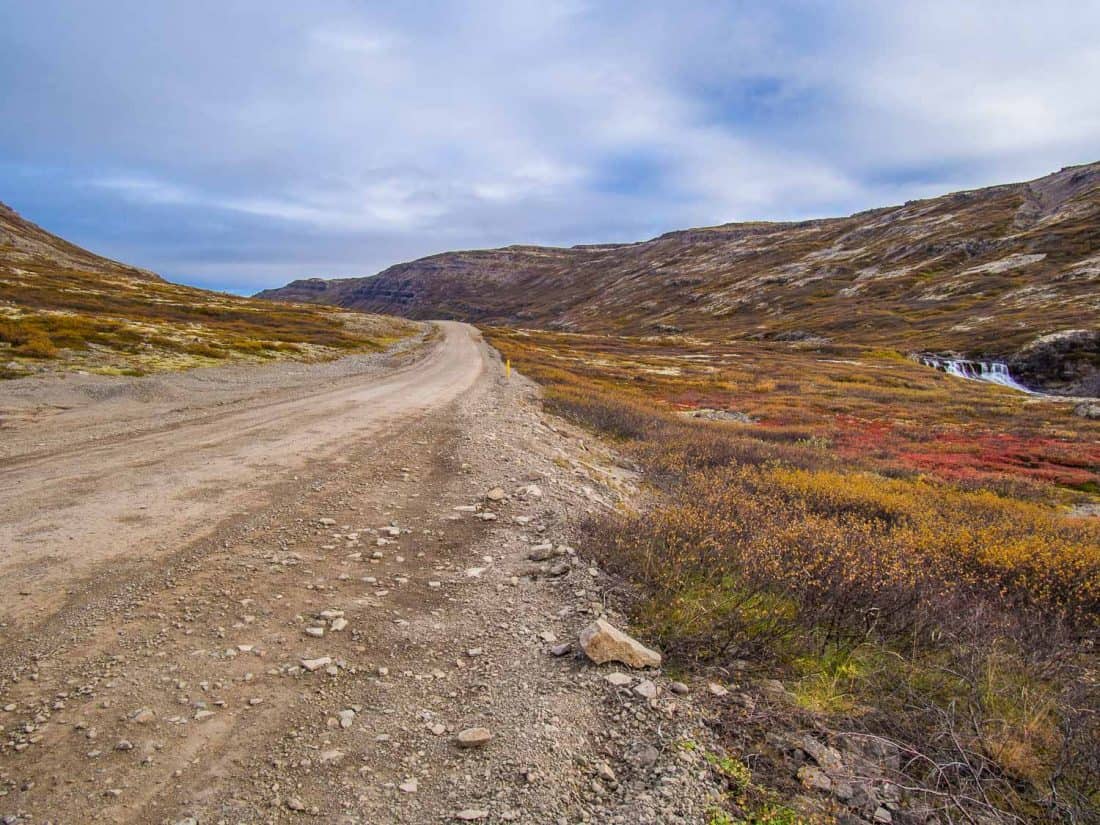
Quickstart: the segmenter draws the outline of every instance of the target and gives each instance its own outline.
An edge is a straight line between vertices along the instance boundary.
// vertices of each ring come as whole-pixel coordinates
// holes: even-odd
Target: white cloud
[[[1031,2],[808,3],[498,2],[366,5],[346,0],[272,10],[259,0],[246,0],[217,7],[180,2],[52,7],[58,0],[13,7],[0,38],[0,73],[8,84],[0,100],[0,155],[21,168],[62,168],[57,192],[29,191],[44,203],[40,219],[52,228],[46,197],[62,197],[64,184],[92,181],[103,237],[116,244],[121,231],[106,222],[142,224],[145,247],[126,247],[141,265],[186,270],[183,235],[204,274],[216,270],[220,254],[228,278],[263,285],[262,273],[329,274],[312,266],[366,273],[413,254],[504,243],[630,240],[685,226],[755,218],[793,218],[846,212],[939,191],[1038,175],[1068,163],[1092,160],[1100,142],[1100,7],[1052,0],[1038,9]],[[330,251],[323,260],[293,251],[321,244]],[[53,21],[62,8],[72,25],[59,31]],[[74,238],[115,255],[90,234]],[[217,244],[203,242],[212,226],[220,232]]]

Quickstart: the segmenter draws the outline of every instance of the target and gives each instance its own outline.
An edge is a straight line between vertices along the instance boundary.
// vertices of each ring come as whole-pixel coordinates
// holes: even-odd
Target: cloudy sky
[[[45,227],[98,252],[201,286],[249,292],[297,277],[371,274],[391,263],[449,249],[524,243],[565,244],[643,239],[671,229],[745,219],[784,219],[840,214],[955,189],[1041,176],[1065,165],[1100,160],[1100,3],[1015,0],[922,2],[765,2],[525,0],[486,2],[378,2],[271,0],[0,0],[0,199]]]

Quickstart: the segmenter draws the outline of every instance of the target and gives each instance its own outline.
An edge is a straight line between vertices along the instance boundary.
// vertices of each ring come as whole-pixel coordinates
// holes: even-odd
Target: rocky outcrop
[[[1100,396],[1100,331],[1084,329],[1069,329],[1041,336],[1029,343],[1013,356],[1008,362],[1013,374],[1027,383],[1072,395],[1091,396]]]

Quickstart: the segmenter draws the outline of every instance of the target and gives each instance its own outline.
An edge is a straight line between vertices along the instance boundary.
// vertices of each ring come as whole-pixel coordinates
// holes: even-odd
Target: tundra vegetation
[[[1073,415],[1072,404],[1031,398],[1009,389],[958,379],[915,364],[893,350],[827,343],[719,341],[681,337],[632,338],[494,328],[488,338],[520,369],[544,385],[547,408],[615,439],[644,472],[651,496],[640,509],[593,520],[589,546],[624,584],[624,599],[643,635],[662,646],[674,667],[781,678],[791,695],[790,724],[802,716],[846,735],[879,738],[897,749],[899,784],[920,788],[950,821],[980,821],[989,814],[1012,821],[1090,821],[1100,813],[1100,713],[1095,648],[1100,620],[1099,423]],[[730,743],[755,770],[767,776],[769,759],[753,750],[777,719],[727,708],[721,714]],[[733,799],[732,814],[750,822],[749,801]]]
[[[153,274],[94,255],[45,232],[0,204],[0,378],[15,378],[46,371],[81,371],[134,375],[222,363],[231,360],[264,361],[276,358],[320,360],[355,352],[375,351],[415,332],[418,326],[410,322],[319,306],[277,304],[168,283]]]

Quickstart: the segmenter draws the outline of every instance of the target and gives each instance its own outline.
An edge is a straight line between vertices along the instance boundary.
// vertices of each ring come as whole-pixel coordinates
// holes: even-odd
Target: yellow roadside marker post
[[[506,378],[510,378],[511,368],[511,364],[510,359],[506,359],[506,365],[505,363],[506,373]]]

